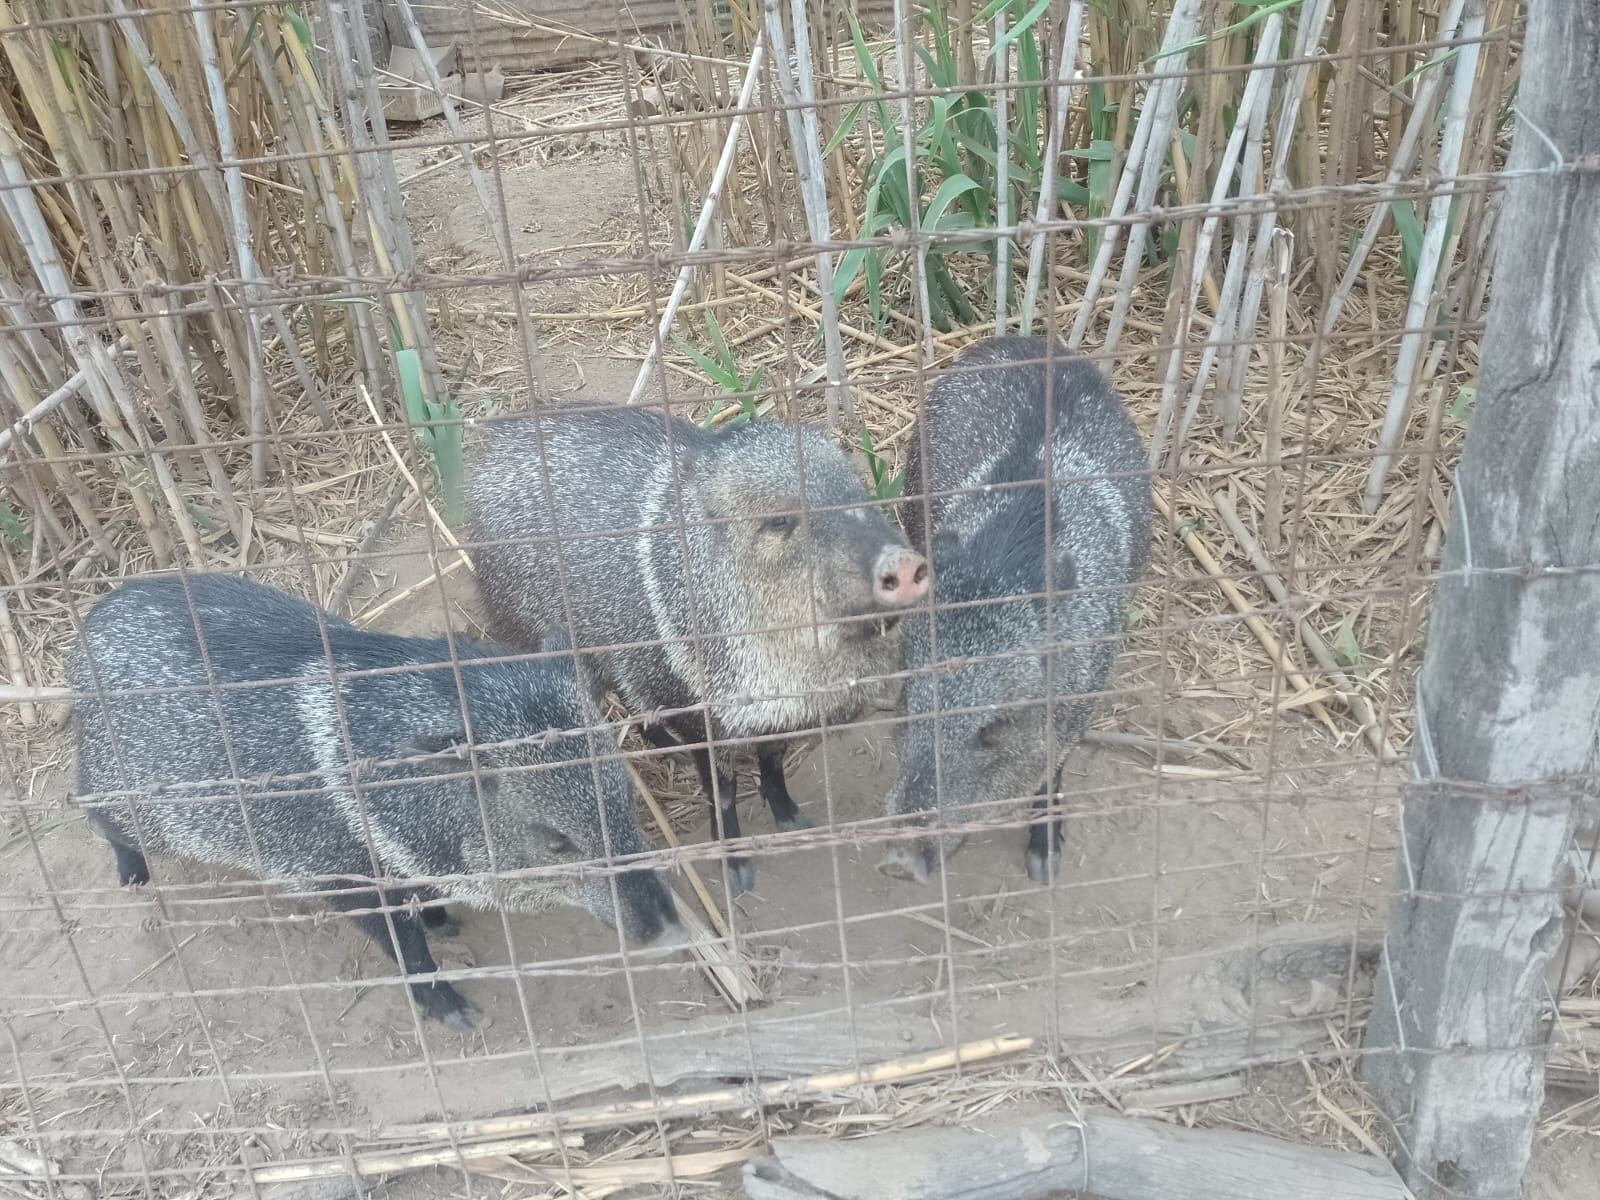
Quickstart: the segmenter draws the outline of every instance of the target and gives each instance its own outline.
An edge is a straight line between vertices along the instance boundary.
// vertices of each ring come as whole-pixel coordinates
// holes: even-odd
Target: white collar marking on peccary
[[[351,783],[352,766],[347,755],[331,681],[318,681],[305,684],[296,690],[296,704],[305,736],[311,746],[324,787],[358,843],[363,846],[367,844],[360,805]],[[380,870],[406,877],[427,875],[431,871],[376,816],[368,805],[366,828],[370,828],[372,844],[379,856]],[[325,660],[310,660],[301,668],[300,675],[314,677],[327,671]]]

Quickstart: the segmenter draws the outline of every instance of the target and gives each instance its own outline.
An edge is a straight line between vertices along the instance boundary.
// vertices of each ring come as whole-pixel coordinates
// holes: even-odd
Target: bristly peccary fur
[[[1055,792],[1067,751],[1082,738],[1108,680],[1124,626],[1129,593],[1143,571],[1149,543],[1149,490],[1144,447],[1122,403],[1095,368],[1060,345],[1034,338],[1000,337],[978,343],[962,353],[929,391],[912,438],[905,495],[932,499],[907,503],[907,525],[918,545],[931,527],[935,625],[921,613],[905,620],[906,710],[899,775],[886,803],[891,815],[964,809],[981,816],[993,802]],[[896,877],[924,880],[938,859],[939,844],[926,837],[892,846],[879,867]],[[1031,828],[1026,861],[1030,878],[1050,879],[1059,856],[1059,821],[1044,821]],[[1047,579],[1044,445],[1049,443],[1051,492]],[[1050,659],[1054,757],[1045,701],[1047,643],[1057,649]],[[1053,627],[1047,630],[1046,586],[1053,596]],[[1052,425],[1045,422],[1048,383]]]
[[[636,717],[705,704],[705,710],[661,718],[643,730],[655,746],[690,746],[724,837],[739,837],[734,781],[725,747],[714,778],[706,734],[718,740],[783,735],[849,719],[883,690],[870,682],[900,669],[898,613],[927,593],[927,564],[870,501],[844,454],[821,430],[762,421],[719,434],[649,409],[619,409],[494,421],[476,450],[467,488],[479,587],[498,637],[530,649],[571,618],[578,647]],[[761,789],[781,830],[807,824],[786,790],[781,741],[763,741],[758,748]],[[754,880],[747,861],[728,860],[730,884],[741,892]],[[566,602],[552,533],[565,566]],[[541,436],[549,491],[539,469]]]
[[[566,870],[517,877],[505,874],[639,854],[647,848],[636,822],[631,785],[610,736],[557,733],[594,727],[596,720],[569,662],[481,662],[512,653],[456,639],[457,677],[449,642],[365,632],[280,591],[238,578],[204,577],[128,582],[95,603],[68,661],[77,756],[76,792],[91,824],[113,847],[123,885],[148,881],[147,853],[167,853],[278,880],[355,875],[355,881],[317,883],[346,912],[432,899],[438,891],[406,879],[456,875],[437,889],[471,904],[529,911],[558,903],[579,905],[643,943],[671,937],[678,926],[670,898],[652,870],[634,870],[612,876]],[[445,909],[432,904],[419,921],[412,906],[389,913],[369,912],[354,919],[411,976],[436,972],[422,926],[444,924]],[[470,1027],[474,1012],[447,982],[412,983],[420,1009],[459,1030]],[[359,889],[359,878],[394,879],[382,892]],[[191,689],[118,696],[150,689]]]

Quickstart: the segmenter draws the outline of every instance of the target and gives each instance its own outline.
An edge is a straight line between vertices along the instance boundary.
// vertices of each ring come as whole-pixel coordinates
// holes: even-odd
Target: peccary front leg
[[[783,743],[768,742],[760,745],[758,752],[760,793],[772,812],[777,828],[781,831],[801,830],[813,827],[812,823],[805,817],[788,792],[786,780]]]
[[[430,887],[418,889],[415,893],[416,898],[426,906],[421,909],[420,919],[426,929],[445,937],[452,937],[460,933],[460,922],[451,913],[443,902],[444,898],[438,891]]]
[[[382,908],[386,902],[375,892],[353,892],[328,896],[333,908],[351,913],[354,921],[401,969],[408,978],[437,972],[437,965],[427,945],[423,922],[404,910],[357,912],[353,910]],[[423,1014],[440,1021],[455,1032],[468,1033],[477,1025],[477,1013],[450,983],[441,980],[409,983],[411,992]],[[389,921],[392,917],[394,936],[390,934]]]
[[[1030,824],[1026,855],[1026,871],[1029,879],[1036,883],[1047,884],[1055,879],[1059,871],[1063,837],[1061,820],[1057,816]],[[1033,805],[1035,812],[1045,808],[1053,801],[1053,794],[1036,798]],[[1052,794],[1059,790],[1052,781]]]
[[[90,811],[87,817],[89,825],[104,838],[114,851],[120,886],[144,885],[149,882],[149,871],[147,862],[142,852],[96,811]]]
[[[122,886],[131,886],[148,884],[150,876],[147,861],[142,853],[136,849],[116,843],[111,843],[116,859],[119,881]]]
[[[717,772],[714,779],[709,749],[703,746],[692,751],[702,786],[711,803],[713,832],[722,839],[741,837],[736,803],[737,795],[735,776],[731,773]],[[754,875],[753,866],[741,855],[725,859],[731,895],[737,897],[753,888]]]

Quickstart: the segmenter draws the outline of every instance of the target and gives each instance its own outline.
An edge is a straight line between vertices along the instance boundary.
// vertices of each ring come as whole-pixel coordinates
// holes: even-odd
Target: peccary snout
[[[878,556],[873,569],[875,599],[884,607],[908,607],[926,596],[929,588],[929,571],[927,561],[922,555],[907,547],[890,545],[884,548]]]
[[[672,898],[654,871],[640,870],[622,874],[618,879],[618,892],[623,914],[622,928],[629,941],[642,947],[665,948],[680,944],[684,939],[684,932],[678,918]]]

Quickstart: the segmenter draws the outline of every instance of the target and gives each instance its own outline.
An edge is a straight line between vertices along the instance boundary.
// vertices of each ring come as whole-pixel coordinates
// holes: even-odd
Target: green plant
[[[763,372],[759,367],[748,378],[742,377],[715,314],[708,311],[705,315],[707,333],[712,349],[710,355],[679,339],[675,339],[678,348],[695,362],[708,379],[719,386],[724,394],[701,423],[708,429],[731,402],[737,403],[740,412],[725,423],[729,427],[745,424],[758,416],[757,392]]]
[[[31,538],[26,528],[9,503],[0,498],[0,541],[4,541],[10,549],[20,552],[26,552],[31,544]]]
[[[390,330],[402,395],[408,416],[421,443],[429,452],[437,483],[444,501],[446,522],[457,525],[462,517],[463,450],[463,428],[459,407],[452,396],[439,403],[427,397],[419,351],[404,345],[399,328],[391,320]]]
[[[872,483],[871,492],[873,500],[884,501],[896,499],[902,494],[905,483],[905,471],[891,472],[885,460],[877,453],[874,442],[868,429],[863,422],[860,431],[860,448],[867,462]]]

